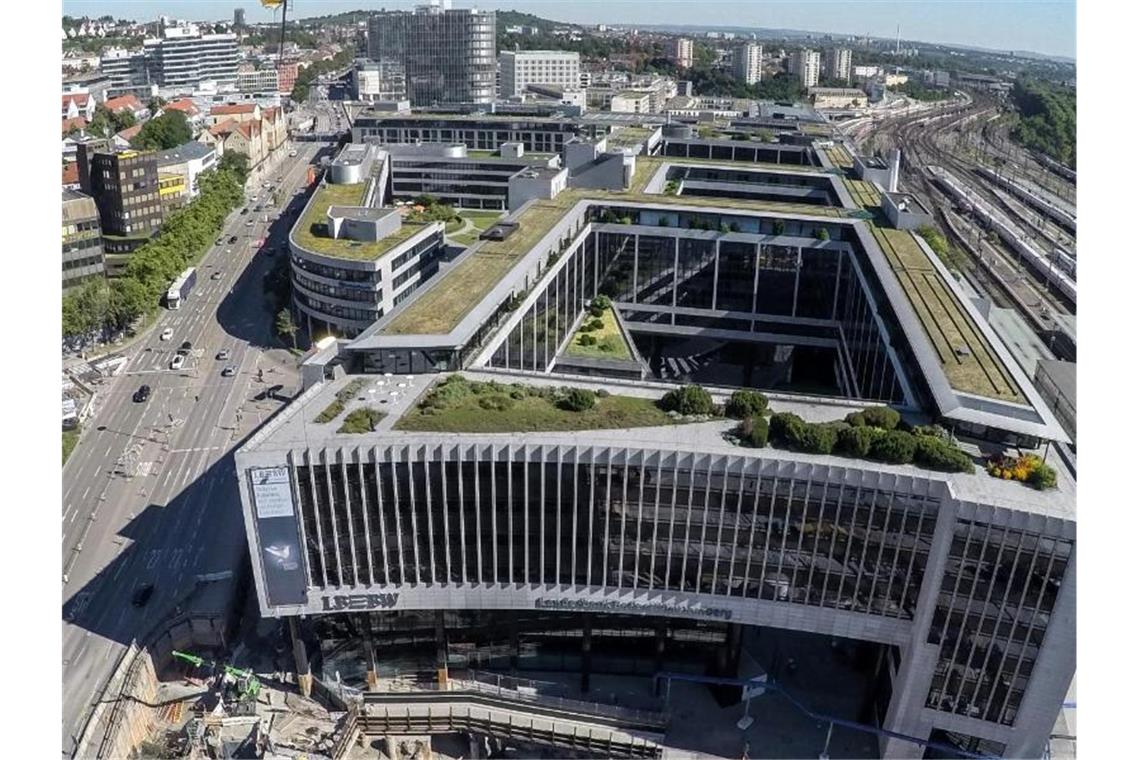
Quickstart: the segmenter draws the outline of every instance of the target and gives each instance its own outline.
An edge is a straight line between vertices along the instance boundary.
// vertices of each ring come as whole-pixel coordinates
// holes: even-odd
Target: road
[[[63,471],[62,536],[63,564],[63,753],[70,756],[94,701],[130,640],[145,634],[195,586],[195,575],[235,568],[246,550],[233,469],[232,449],[283,402],[252,399],[268,385],[283,384],[283,397],[297,390],[297,376],[290,355],[278,348],[272,333],[273,317],[263,295],[262,280],[275,258],[256,251],[255,242],[264,235],[267,247],[283,246],[292,218],[285,212],[277,223],[262,221],[270,211],[233,214],[227,221],[221,246],[212,247],[198,267],[198,283],[180,310],[165,312],[150,333],[130,348],[126,369],[100,389],[99,405]],[[304,185],[307,166],[323,145],[303,143],[296,158],[285,158],[270,178],[281,177],[277,196],[292,211],[305,202],[293,192]],[[192,355],[182,371],[168,370],[170,359],[183,340],[193,343]],[[146,607],[133,607],[132,594],[144,584],[154,584],[155,591]],[[148,402],[134,403],[131,396],[144,382],[154,390]],[[235,377],[220,377],[223,363],[238,367]],[[214,360],[223,347],[233,354],[228,363]],[[163,342],[158,338],[165,327],[173,328],[173,340]],[[265,372],[265,383],[257,382],[258,369]],[[237,235],[234,246],[224,242]]]

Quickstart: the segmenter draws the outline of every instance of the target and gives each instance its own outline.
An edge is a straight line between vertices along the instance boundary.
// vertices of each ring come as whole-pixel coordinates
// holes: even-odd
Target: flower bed
[[[1024,483],[1038,490],[1044,490],[1056,487],[1056,471],[1038,456],[1033,454],[1024,454],[1017,457],[998,455],[991,457],[986,463],[986,470],[991,476],[1006,480],[1012,480]]]

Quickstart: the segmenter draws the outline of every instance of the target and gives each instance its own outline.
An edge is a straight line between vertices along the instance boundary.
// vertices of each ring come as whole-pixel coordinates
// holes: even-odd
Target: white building
[[[277,68],[268,66],[260,69],[251,69],[237,72],[236,83],[238,91],[244,94],[277,94],[279,90],[279,78]]]
[[[808,88],[814,87],[818,84],[820,73],[820,52],[801,47],[790,55],[789,60],[788,71],[797,77],[803,87]]]
[[[164,28],[162,37],[144,40],[144,55],[152,80],[164,89],[177,88],[192,88],[205,79],[216,81],[220,86],[236,84],[237,77],[238,51],[237,37],[233,34],[202,34],[194,23]]]
[[[852,73],[854,78],[860,80],[876,78],[881,72],[880,67],[868,65],[862,66],[857,65],[852,67]]]
[[[825,62],[825,66],[826,76],[831,79],[841,80],[849,83],[851,78],[851,50],[846,48],[833,48],[826,51]]]
[[[736,49],[734,60],[734,71],[736,78],[749,85],[755,84],[761,81],[762,75],[762,45],[755,43],[746,43]]]
[[[666,55],[678,68],[691,68],[693,63],[693,45],[691,40],[686,38],[673,38],[666,45]]]
[[[499,57],[501,80],[500,97],[507,98],[523,94],[529,85],[546,85],[559,87],[565,89],[578,89],[580,85],[580,57],[578,53],[555,50],[534,50],[530,51],[502,51]]]

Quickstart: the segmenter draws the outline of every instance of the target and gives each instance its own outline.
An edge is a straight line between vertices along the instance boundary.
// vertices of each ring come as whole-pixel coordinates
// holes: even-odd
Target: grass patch
[[[612,307],[604,310],[601,317],[595,318],[588,312],[565,351],[567,355],[585,358],[594,358],[624,360],[632,360],[633,357],[620,331],[616,317]],[[600,321],[602,326],[594,328],[595,320]]]
[[[678,423],[658,407],[654,400],[601,394],[591,409],[576,412],[563,407],[569,394],[564,388],[544,388],[469,381],[457,374],[434,387],[420,403],[395,423],[394,429],[402,431],[480,433],[594,430],[672,425]]]
[[[367,380],[360,378],[351,382],[335,394],[335,400],[328,405],[313,421],[317,424],[324,424],[332,421],[344,411],[346,405],[366,384]]]
[[[326,230],[328,206],[359,206],[366,186],[361,183],[344,185],[322,185],[311,200],[304,214],[293,230],[292,236],[296,244],[312,252],[340,258],[358,260],[376,260],[396,246],[425,229],[426,224],[403,220],[400,230],[376,242],[359,242],[328,237]]]
[[[364,434],[374,430],[377,423],[386,417],[386,413],[371,407],[361,407],[348,414],[337,432],[344,434]]]
[[[64,430],[62,433],[62,460],[64,465],[79,441],[81,430],[80,426],[70,430]]]
[[[451,236],[451,240],[466,247],[470,246],[477,242],[481,234],[504,216],[502,211],[460,211],[459,216],[464,220],[471,221],[472,227],[457,235]]]

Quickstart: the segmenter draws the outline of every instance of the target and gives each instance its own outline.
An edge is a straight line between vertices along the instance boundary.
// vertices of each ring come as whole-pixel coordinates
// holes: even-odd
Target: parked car
[[[241,209],[240,213],[241,215],[245,215],[249,213],[249,207],[245,207]]]
[[[150,386],[144,384],[139,387],[134,394],[133,397],[134,402],[138,403],[142,403],[147,401],[151,395],[151,390]]]
[[[160,335],[160,340],[165,341],[170,340],[173,336],[173,329],[169,327],[163,330]]]
[[[222,272],[220,271],[215,271],[211,276],[211,280],[218,280],[222,278]]]
[[[171,360],[170,367],[171,370],[179,370],[183,367],[185,360],[185,356],[181,354],[178,354]]]
[[[192,343],[189,341],[185,341],[180,345],[179,353],[188,354],[192,349]]]
[[[229,239],[229,244],[234,244],[238,242],[238,238],[236,235],[232,235]]]
[[[231,351],[228,349],[223,349],[216,354],[216,360],[223,361],[227,361],[231,356]]]
[[[135,592],[132,598],[132,604],[136,607],[142,607],[146,605],[153,594],[154,590],[154,584],[147,584],[138,588]]]
[[[233,365],[228,365],[223,368],[221,375],[223,377],[233,377],[236,373],[236,367]]]

